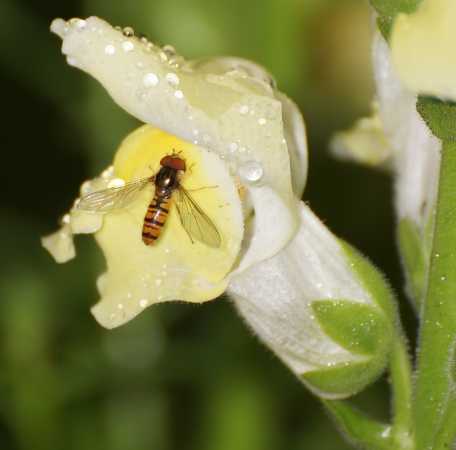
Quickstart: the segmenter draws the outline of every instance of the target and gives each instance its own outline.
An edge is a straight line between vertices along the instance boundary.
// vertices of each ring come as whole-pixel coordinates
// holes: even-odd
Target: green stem
[[[413,430],[412,397],[412,373],[410,361],[405,338],[402,333],[399,332],[392,351],[390,362],[390,372],[393,395],[393,425],[392,436],[395,443],[394,448],[405,450],[414,448]]]
[[[443,142],[438,198],[435,216],[435,221],[427,292],[421,315],[420,341],[415,402],[415,417],[417,444],[417,450],[441,450],[449,448],[456,435],[456,407],[452,393],[454,389],[453,373],[454,369],[454,348],[456,340],[456,142]]]

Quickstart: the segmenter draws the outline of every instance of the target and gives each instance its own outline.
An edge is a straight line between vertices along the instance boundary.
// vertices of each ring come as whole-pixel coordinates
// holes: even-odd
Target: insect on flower
[[[199,241],[210,247],[219,248],[221,244],[221,236],[213,222],[201,208],[189,192],[181,184],[181,179],[186,170],[186,162],[175,153],[163,157],[160,161],[161,167],[155,175],[130,182],[122,186],[111,187],[90,193],[82,197],[76,206],[77,210],[92,212],[105,213],[124,208],[133,202],[140,191],[150,183],[155,184],[155,192],[145,214],[142,232],[142,239],[145,245],[152,246],[159,237],[168,217],[173,202],[175,202],[181,224],[192,242]]]

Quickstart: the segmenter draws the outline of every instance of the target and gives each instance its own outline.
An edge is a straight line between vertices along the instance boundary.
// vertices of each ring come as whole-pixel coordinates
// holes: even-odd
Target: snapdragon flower
[[[411,298],[419,303],[424,293],[426,272],[430,254],[432,222],[436,203],[438,175],[440,163],[441,141],[434,136],[417,110],[417,94],[408,88],[400,77],[397,68],[394,64],[392,52],[382,35],[377,31],[373,36],[372,55],[376,91],[372,116],[358,121],[352,129],[338,134],[333,141],[334,151],[359,162],[391,168],[395,177],[395,204],[398,221],[398,235],[403,261],[407,275],[407,290]],[[366,124],[374,124],[367,128]]]
[[[91,310],[101,325],[112,328],[122,325],[154,303],[176,300],[201,302],[212,300],[226,290],[244,319],[261,340],[299,377],[317,394],[330,398],[344,397],[357,392],[381,373],[387,361],[395,319],[390,293],[381,276],[363,257],[333,235],[300,199],[307,177],[307,152],[304,123],[296,105],[277,89],[270,75],[256,64],[236,58],[217,58],[206,60],[186,61],[168,46],[162,48],[136,36],[131,28],[115,29],[98,17],[86,19],[54,20],[51,29],[63,39],[62,50],[70,64],[88,73],[98,80],[121,107],[146,124],[127,137],[117,151],[113,165],[96,178],[82,184],[81,194],[121,185],[157,173],[161,158],[176,149],[190,168],[182,177],[182,185],[190,191],[217,227],[222,239],[221,247],[213,248],[188,238],[175,210],[170,211],[166,227],[155,245],[148,247],[141,240],[142,219],[154,192],[147,188],[123,210],[105,213],[79,211],[76,204],[64,218],[59,232],[43,239],[43,244],[60,263],[75,256],[72,238],[75,233],[93,233],[106,258],[107,271],[97,279],[101,299]]]

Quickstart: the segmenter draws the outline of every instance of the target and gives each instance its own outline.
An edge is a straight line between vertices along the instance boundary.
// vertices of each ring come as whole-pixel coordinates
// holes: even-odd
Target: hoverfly
[[[83,196],[76,206],[78,210],[101,213],[105,213],[124,208],[134,201],[141,190],[150,183],[155,184],[155,192],[145,214],[142,231],[142,239],[145,245],[151,246],[157,241],[166,222],[171,206],[175,203],[181,223],[192,243],[199,241],[211,247],[218,248],[221,244],[221,237],[215,225],[190,194],[181,184],[181,179],[186,170],[185,160],[174,154],[163,157],[160,161],[161,167],[155,175],[130,182],[120,187],[113,187],[93,192]]]

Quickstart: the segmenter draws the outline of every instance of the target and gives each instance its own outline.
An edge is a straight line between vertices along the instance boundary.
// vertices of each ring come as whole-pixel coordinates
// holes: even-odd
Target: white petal
[[[441,144],[440,140],[434,137],[416,110],[416,96],[405,88],[399,79],[391,61],[391,53],[387,44],[378,32],[374,39],[373,54],[373,59],[381,118],[395,153],[396,187],[396,205],[400,219],[406,217],[410,218],[423,230],[427,225],[436,201],[439,164]]]
[[[254,331],[277,355],[297,375],[336,364],[362,360],[328,338],[313,315],[311,305],[313,301],[332,298],[337,299],[347,299],[367,304],[374,304],[372,299],[354,275],[337,240],[302,201],[300,205],[301,226],[293,240],[277,255],[252,267],[248,270],[232,278],[228,290],[241,314]]]
[[[254,180],[253,185],[261,184],[274,190],[286,213],[274,219],[294,226],[281,227],[290,234],[283,239],[289,240],[298,224],[291,181],[291,172],[282,114],[282,103],[275,98],[273,88],[268,80],[264,78],[262,69],[254,65],[244,65],[235,60],[235,67],[229,66],[223,73],[224,64],[217,60],[213,63],[185,63],[181,57],[174,57],[172,63],[161,48],[145,43],[134,37],[128,38],[99,18],[93,17],[86,20],[83,27],[77,26],[76,22],[65,22],[60,19],[53,22],[52,30],[63,38],[62,50],[75,66],[89,73],[105,87],[116,102],[138,119],[158,127],[188,141],[196,143],[216,153],[225,160],[233,175],[242,170],[243,166],[253,161],[261,166],[263,173],[261,180]],[[280,244],[273,241],[269,243],[271,255],[280,250]],[[133,44],[134,50],[124,51],[123,43],[127,40]]]
[[[241,256],[240,264],[232,274],[235,275],[247,269],[251,266],[268,258],[276,254],[278,248],[281,249],[287,244],[294,232],[295,226],[288,210],[275,191],[266,186],[252,187],[249,190],[250,197],[255,213],[254,217],[249,224],[250,226],[246,232],[247,236],[244,242],[244,252]]]
[[[282,111],[285,130],[285,139],[286,139],[290,157],[293,188],[295,194],[299,199],[303,194],[307,179],[308,163],[308,151],[305,124],[302,116],[298,108],[294,102],[286,96],[280,92],[276,92],[276,97],[282,102]]]

